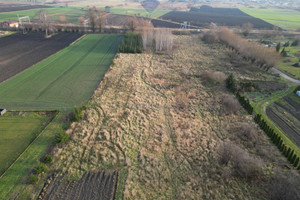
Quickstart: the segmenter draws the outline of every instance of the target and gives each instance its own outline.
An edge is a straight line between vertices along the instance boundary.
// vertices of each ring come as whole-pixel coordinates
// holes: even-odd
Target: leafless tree
[[[88,14],[89,22],[93,31],[94,32],[95,32],[96,26],[96,15],[95,11],[96,13],[96,8],[94,7],[92,8],[90,8],[87,10]]]
[[[96,15],[97,13],[96,20],[99,30],[99,32],[102,32],[105,27],[106,23],[106,13],[104,11],[100,10],[96,10]]]
[[[139,26],[139,22],[135,15],[133,15],[129,18],[128,19],[128,23],[127,21],[126,28],[127,28],[132,32],[136,31]]]
[[[248,22],[248,23],[243,24],[242,27],[242,32],[244,36],[248,36],[249,35],[253,28],[253,24],[252,24]]]
[[[155,30],[155,37],[156,51],[165,51],[170,52],[172,50],[173,46],[173,36],[171,30],[166,28],[160,28]]]
[[[44,9],[41,9],[38,14],[39,18],[39,21],[41,26],[44,31],[45,29],[45,36],[48,37],[48,32],[50,28],[50,19],[48,15],[48,11]]]

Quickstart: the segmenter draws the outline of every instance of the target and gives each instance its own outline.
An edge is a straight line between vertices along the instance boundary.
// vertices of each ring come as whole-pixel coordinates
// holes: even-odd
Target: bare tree
[[[104,11],[100,10],[96,10],[96,14],[97,14],[96,18],[96,22],[98,26],[99,30],[99,32],[103,32],[101,31],[105,28],[106,22],[106,13]]]
[[[127,28],[132,32],[134,32],[139,26],[139,22],[135,15],[132,15],[128,20],[126,27]]]
[[[92,8],[90,8],[87,10],[88,14],[89,22],[93,31],[94,32],[95,32],[96,26],[96,16],[95,11],[96,13],[96,8],[94,7]]]
[[[50,28],[50,20],[48,15],[48,11],[44,9],[41,9],[38,14],[39,18],[40,26],[41,24],[42,29],[45,30],[45,36],[48,37],[48,32]]]
[[[172,50],[173,46],[173,36],[171,30],[166,28],[158,28],[160,29],[156,29],[155,33],[155,37],[156,51],[166,51],[170,52]]]
[[[248,22],[248,23],[243,24],[242,27],[242,32],[244,36],[248,36],[249,35],[253,28],[253,24],[252,24]]]

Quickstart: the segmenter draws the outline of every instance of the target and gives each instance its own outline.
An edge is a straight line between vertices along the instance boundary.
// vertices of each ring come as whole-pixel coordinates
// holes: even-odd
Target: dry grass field
[[[222,71],[227,74],[233,72],[237,78],[266,80],[270,79],[266,73],[257,68],[246,63],[238,66],[235,62],[238,58],[229,57],[230,53],[223,47],[216,44],[212,46],[205,45],[197,36],[176,36],[175,41],[175,47],[171,55],[163,54],[118,54],[113,64],[93,96],[84,115],[84,120],[72,124],[71,128],[67,131],[70,136],[70,140],[65,146],[54,149],[56,156],[55,169],[68,172],[71,178],[80,178],[86,171],[106,169],[120,171],[119,181],[116,198],[133,199],[270,199],[270,183],[273,176],[281,174],[292,173],[291,167],[279,151],[240,106],[235,114],[228,114],[224,112],[223,100],[225,95],[232,95],[225,89],[223,73],[215,73],[214,81],[210,80],[212,76],[206,76],[208,71]],[[246,167],[241,169],[237,161],[231,160],[226,164],[220,164],[220,145],[225,141],[232,144],[240,155],[244,155],[242,163],[254,167],[258,171],[241,173]],[[246,140],[241,135],[242,127],[246,122],[251,128],[254,137]]]

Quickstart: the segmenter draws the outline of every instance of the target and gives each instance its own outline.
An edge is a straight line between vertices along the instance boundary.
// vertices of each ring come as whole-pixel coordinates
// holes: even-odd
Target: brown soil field
[[[6,37],[0,38],[0,83],[17,74],[37,63],[60,50],[66,47],[71,43],[80,37],[82,35],[75,33],[63,33],[55,35],[50,38],[46,39],[43,33],[37,32],[31,32],[26,34],[17,33]]]
[[[293,173],[290,165],[268,138],[257,126],[249,115],[240,106],[235,114],[228,115],[224,113],[224,107],[222,102],[224,95],[232,95],[225,87],[224,83],[216,83],[203,78],[203,72],[212,71],[222,71],[226,73],[234,73],[238,79],[268,80],[268,74],[254,66],[248,65],[235,66],[228,55],[228,50],[219,44],[215,44],[210,46],[203,43],[198,36],[176,36],[174,49],[171,54],[118,54],[113,64],[93,96],[84,115],[84,120],[77,123],[73,123],[67,132],[70,136],[70,140],[64,147],[56,147],[54,151],[55,159],[54,168],[73,177],[80,177],[90,170],[95,171],[105,169],[127,172],[124,185],[119,182],[116,195],[118,199],[185,199],[269,199],[270,195],[269,186],[272,174],[287,173]],[[218,151],[220,145],[224,140],[233,142],[261,164],[263,172],[257,177],[250,181],[236,175],[236,169],[233,164],[224,165],[220,163]],[[247,123],[253,130],[256,139],[252,141],[243,140],[238,137],[241,123]],[[299,174],[293,176],[299,178]]]
[[[63,200],[82,200],[86,199],[91,200],[101,199],[106,200],[113,200],[115,197],[115,191],[117,183],[118,177],[118,173],[116,172],[110,173],[103,171],[99,172],[88,172],[84,174],[80,180],[76,181],[72,180],[67,180],[69,181],[63,180],[68,177],[64,176],[54,175],[48,179],[48,183],[44,186],[43,190],[37,199],[54,200],[58,199]]]

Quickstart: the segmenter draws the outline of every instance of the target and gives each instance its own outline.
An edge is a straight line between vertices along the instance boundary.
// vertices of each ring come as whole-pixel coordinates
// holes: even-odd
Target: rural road
[[[281,76],[285,79],[295,84],[300,84],[300,80],[295,79],[290,77],[279,70],[275,68],[270,69],[275,73],[279,74]]]

